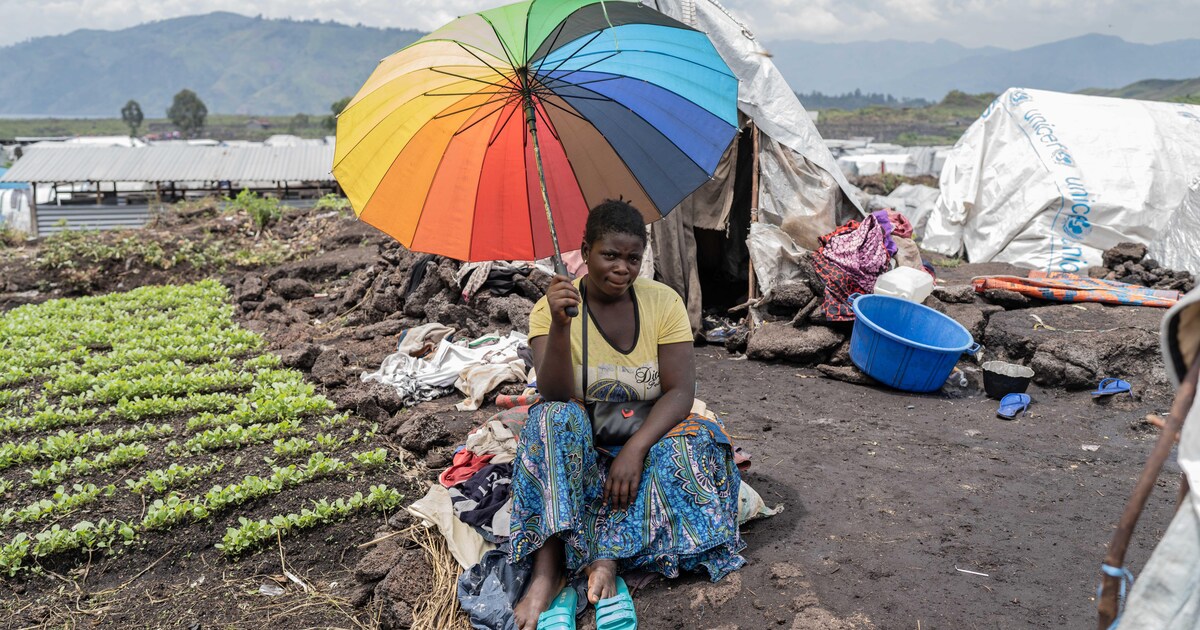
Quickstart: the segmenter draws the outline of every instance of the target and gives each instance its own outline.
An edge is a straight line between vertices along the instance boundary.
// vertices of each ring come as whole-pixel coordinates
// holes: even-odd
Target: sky
[[[1133,42],[1150,43],[1200,37],[1200,0],[724,0],[723,4],[746,23],[762,40],[793,39],[827,42],[894,40],[927,41],[946,39],[967,46],[993,46],[1016,49],[1090,33],[1116,35]],[[0,47],[40,36],[64,34],[82,28],[115,30],[154,20],[219,11],[278,18],[334,20],[342,23],[430,30],[459,15],[503,4],[505,0],[0,0]]]

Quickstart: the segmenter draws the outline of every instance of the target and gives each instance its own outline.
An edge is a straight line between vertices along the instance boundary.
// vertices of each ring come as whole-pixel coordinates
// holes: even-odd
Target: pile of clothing
[[[438,530],[446,540],[449,551],[464,570],[459,580],[458,597],[461,606],[471,619],[473,627],[508,628],[512,620],[512,608],[523,594],[531,567],[508,564],[508,546],[512,505],[511,491],[512,467],[520,434],[527,419],[530,406],[542,400],[535,390],[529,389],[521,396],[499,396],[495,404],[503,410],[470,433],[456,451],[450,466],[442,472],[425,496],[407,508],[408,512]],[[768,508],[758,493],[743,480],[739,494],[739,523],[777,514],[783,507]],[[625,575],[632,588],[653,579],[654,574]],[[735,463],[744,471],[749,468],[749,456],[740,449],[735,449]],[[707,410],[698,400],[702,413]]]
[[[467,398],[456,406],[461,411],[473,411],[478,409],[487,394],[505,382],[526,383],[533,379],[532,356],[523,333],[514,331],[505,336],[490,334],[471,340],[452,341],[454,329],[438,323],[430,323],[405,331],[400,338],[397,351],[385,358],[379,370],[360,375],[363,382],[375,381],[393,387],[404,404],[409,406],[443,397],[457,389]]]
[[[913,227],[904,215],[893,210],[880,210],[870,214],[860,221],[852,221],[819,238],[821,245],[812,258],[815,270],[825,285],[825,294],[821,308],[829,321],[852,321],[855,317],[848,299],[852,294],[872,294],[878,277],[899,265],[923,270],[933,275],[933,269],[922,261],[919,247],[913,239]]]

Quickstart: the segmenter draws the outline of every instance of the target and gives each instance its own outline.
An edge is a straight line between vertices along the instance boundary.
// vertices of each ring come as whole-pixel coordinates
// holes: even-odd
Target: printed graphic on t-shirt
[[[586,396],[588,401],[625,402],[639,400],[655,400],[661,395],[659,368],[656,363],[633,367],[608,365],[592,366],[588,374],[588,389]]]
[[[591,321],[578,316],[571,323],[571,350],[577,398],[585,396],[590,401],[626,402],[634,400],[655,400],[663,394],[657,352],[662,344],[691,343],[692,336],[686,308],[677,293],[669,287],[654,281],[640,278],[635,281],[633,290],[638,314],[636,343],[629,352],[621,352],[613,348]],[[544,296],[535,306],[530,315],[530,339],[550,333],[551,318],[547,302]],[[582,333],[585,320],[590,327],[589,338],[587,392],[582,392]]]

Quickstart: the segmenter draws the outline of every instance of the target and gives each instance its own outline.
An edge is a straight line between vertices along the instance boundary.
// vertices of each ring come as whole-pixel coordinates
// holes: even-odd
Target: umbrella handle
[[[558,254],[555,254],[553,262],[554,263],[555,273],[569,278],[570,276],[566,267],[561,258]],[[580,310],[575,306],[568,306],[566,310],[567,315],[573,318],[578,316]]]

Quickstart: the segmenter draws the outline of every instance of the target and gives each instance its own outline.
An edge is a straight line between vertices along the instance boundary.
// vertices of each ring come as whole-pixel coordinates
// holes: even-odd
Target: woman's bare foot
[[[587,595],[590,603],[596,605],[600,600],[613,597],[617,594],[615,581],[617,576],[617,565],[615,560],[599,560],[586,567],[585,572],[588,577],[588,584]]]
[[[556,537],[551,539],[534,554],[534,565],[531,579],[523,597],[514,608],[514,620],[519,630],[536,630],[539,616],[548,609],[555,598],[565,585],[565,553],[562,541]]]

